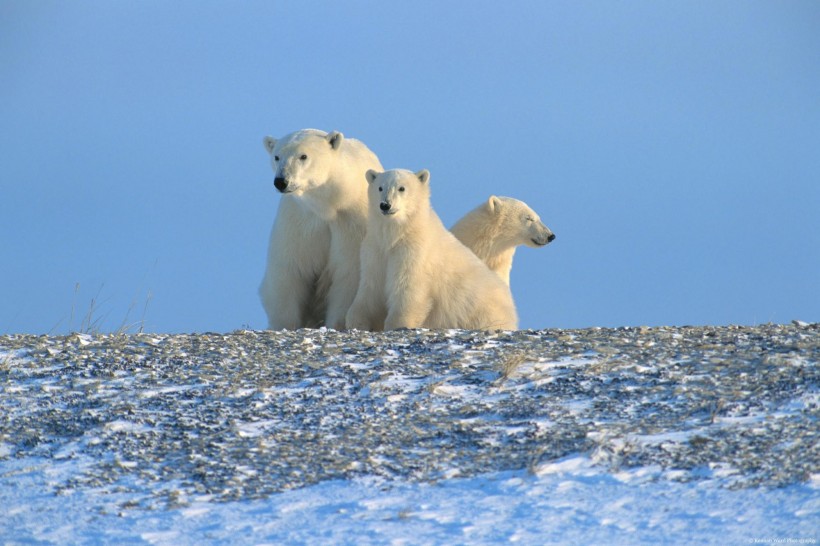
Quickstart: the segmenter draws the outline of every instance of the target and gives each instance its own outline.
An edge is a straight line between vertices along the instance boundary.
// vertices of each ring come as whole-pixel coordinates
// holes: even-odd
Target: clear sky
[[[0,1],[0,333],[61,333],[82,328],[90,312],[96,328],[106,332],[142,321],[149,332],[227,331],[267,325],[256,291],[263,274],[267,239],[279,199],[262,139],[307,127],[339,131],[366,142],[387,168],[430,169],[433,206],[448,226],[492,194],[512,196],[530,204],[558,237],[548,248],[518,250],[511,280],[523,328],[820,321],[820,1],[585,2],[581,1],[306,1],[223,2],[179,1]]]

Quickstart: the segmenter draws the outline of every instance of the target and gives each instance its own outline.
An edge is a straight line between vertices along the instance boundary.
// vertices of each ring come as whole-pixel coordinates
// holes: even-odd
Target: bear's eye
[[[527,223],[531,223],[535,221],[534,220],[532,217],[529,216],[525,218],[525,220]]]
[[[402,192],[406,191],[405,190],[405,187],[399,187],[399,191]]]
[[[277,156],[274,156],[274,160],[278,162],[280,158],[279,158],[278,154]]]
[[[299,159],[303,161],[307,159],[307,155],[306,154],[302,154]]]

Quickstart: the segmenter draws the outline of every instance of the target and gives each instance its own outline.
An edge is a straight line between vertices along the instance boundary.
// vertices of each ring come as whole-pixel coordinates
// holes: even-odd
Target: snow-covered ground
[[[423,484],[375,478],[336,480],[275,494],[263,499],[215,503],[207,495],[188,499],[184,507],[144,510],[127,508],[130,494],[88,489],[55,496],[53,485],[82,467],[82,462],[6,461],[2,466],[0,541],[5,544],[71,543],[150,544],[178,545],[212,543],[253,544],[671,544],[816,544],[820,536],[820,483],[814,482],[773,489],[755,488],[732,490],[721,486],[719,470],[709,479],[683,483],[665,479],[658,468],[637,468],[612,474],[595,467],[586,456],[576,455],[539,467],[535,473],[524,471],[495,472],[470,478],[454,478]]]
[[[11,336],[0,340],[0,544],[496,544],[816,544],[820,537],[820,471],[818,370],[820,330],[815,324],[741,329],[632,329],[481,334],[460,332],[338,333],[327,331],[188,336],[74,336],[58,338]]]

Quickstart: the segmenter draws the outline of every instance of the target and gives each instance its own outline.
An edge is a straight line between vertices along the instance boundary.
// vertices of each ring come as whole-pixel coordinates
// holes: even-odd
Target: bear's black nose
[[[551,242],[556,239],[556,235],[554,234],[550,234],[548,237],[548,242]]]
[[[285,179],[284,177],[276,177],[274,181],[274,184],[275,188],[281,192],[284,192],[288,185],[288,183]]]
[[[391,204],[385,202],[381,202],[379,206],[381,210],[385,212],[390,210],[391,206]]]

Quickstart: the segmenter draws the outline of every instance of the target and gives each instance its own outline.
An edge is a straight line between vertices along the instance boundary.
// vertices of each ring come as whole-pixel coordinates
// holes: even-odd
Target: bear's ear
[[[366,178],[368,182],[368,184],[370,184],[375,181],[375,180],[379,173],[373,169],[369,169],[366,173]]]
[[[276,146],[277,140],[270,136],[266,136],[263,141],[265,147],[270,155],[273,151],[274,147]]]
[[[344,135],[340,132],[334,131],[329,133],[326,138],[331,145],[333,149],[339,149],[343,140],[344,140]]]
[[[489,212],[493,213],[497,213],[500,209],[502,205],[501,200],[497,197],[493,195],[488,200],[486,205]]]
[[[419,180],[421,183],[425,184],[429,182],[430,174],[428,170],[427,169],[423,169],[421,170],[416,172],[415,175]]]

